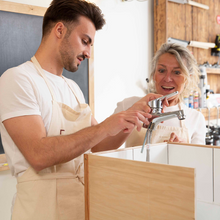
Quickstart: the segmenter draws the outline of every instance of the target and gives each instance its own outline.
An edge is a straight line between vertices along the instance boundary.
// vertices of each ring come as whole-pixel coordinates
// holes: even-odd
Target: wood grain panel
[[[167,14],[167,20],[169,25],[167,27],[167,32],[168,32],[167,36],[169,39],[169,37],[181,39],[185,40],[185,25],[186,27],[185,19],[186,13],[185,15],[186,5],[182,4],[172,3],[174,2],[168,2],[169,5],[167,9],[168,13]],[[178,11],[180,13],[175,13]]]
[[[183,39],[187,39],[185,40],[190,41],[191,38],[192,40],[192,28],[193,30],[192,22],[193,16],[192,11],[192,7],[188,6],[186,6],[185,21],[185,38]],[[189,49],[191,49],[190,47]]]
[[[194,37],[198,38],[196,39],[197,41],[206,42],[208,41],[208,24],[207,22],[208,18],[208,14],[207,10],[206,10],[199,8],[193,7],[197,9],[197,27],[195,35],[198,35],[193,37],[196,38]],[[197,62],[201,64],[203,59],[207,59],[208,61],[208,56],[210,56],[211,55],[206,53],[210,51],[204,49],[203,52],[204,53],[203,57],[201,56],[200,55],[199,51],[196,52],[198,52],[197,57]],[[203,4],[205,2],[199,1],[201,2],[198,2]]]
[[[207,81],[208,79],[208,84],[209,84],[211,89],[216,93],[220,93],[220,75],[214,74],[208,74]]]
[[[192,39],[189,40],[199,41],[198,30],[198,9],[197,7],[189,6],[192,7],[193,18],[192,21],[192,34],[193,32],[192,36]],[[198,63],[199,63],[198,60],[198,48],[193,47],[192,49],[194,57],[195,57]]]
[[[204,116],[207,121],[208,119],[210,113],[210,121],[211,120],[216,120],[217,121],[217,108],[210,108],[210,112],[209,114],[209,110],[206,108],[202,108],[204,109],[200,109],[200,110]],[[219,111],[218,109],[219,112],[219,116],[218,117],[220,117],[220,109],[218,106]],[[219,118],[218,119],[219,121]]]
[[[218,13],[219,2],[215,0],[210,0],[209,3],[209,7],[210,7],[208,11],[208,28],[209,26],[208,32],[209,36],[208,38],[209,42],[215,42],[216,35],[220,33],[220,26],[218,23],[217,25],[216,18]],[[206,57],[206,61],[207,61],[211,64],[213,64],[217,62],[218,61],[218,57],[212,56],[211,55],[211,49],[209,49],[210,51],[207,55]]]
[[[154,45],[154,52],[156,52],[160,47],[163,43],[167,41],[167,0],[154,0],[154,38],[154,42],[156,42]]]
[[[220,68],[206,68],[206,71],[208,75],[211,74],[219,74],[220,76]]]
[[[33,15],[39,16],[43,16],[47,9],[46,7],[42,7],[30,5],[18,3],[10,2],[6,1],[2,1],[0,0],[0,10],[4,11],[8,11],[16,13],[28,14]]]
[[[144,162],[111,158],[89,154],[84,156],[87,158],[87,163],[85,163],[87,175],[88,184],[86,184],[88,194],[90,195],[86,198],[86,202],[89,207],[89,212],[87,216],[87,220],[120,220],[118,219],[135,220],[161,219],[166,220],[195,219],[195,193],[194,189],[195,185],[195,171],[193,168],[189,168],[165,165]]]

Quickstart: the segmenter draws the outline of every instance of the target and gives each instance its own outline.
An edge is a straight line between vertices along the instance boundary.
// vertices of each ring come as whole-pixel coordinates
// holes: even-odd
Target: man
[[[128,110],[111,116],[104,121],[98,124],[92,115],[89,107],[85,102],[83,95],[76,83],[62,76],[63,68],[75,72],[82,61],[86,58],[90,58],[90,49],[93,44],[96,30],[101,29],[105,22],[99,8],[93,4],[82,0],[53,0],[44,17],[43,26],[43,35],[41,43],[35,55],[31,60],[17,67],[7,70],[0,78],[0,97],[1,133],[4,148],[12,174],[18,178],[17,193],[13,209],[12,220],[42,220],[71,219],[84,220],[83,154],[89,150],[95,151],[107,150],[119,147],[136,126],[139,131],[143,123],[148,124],[149,108],[146,104],[148,99],[140,101],[135,108],[141,110]]]

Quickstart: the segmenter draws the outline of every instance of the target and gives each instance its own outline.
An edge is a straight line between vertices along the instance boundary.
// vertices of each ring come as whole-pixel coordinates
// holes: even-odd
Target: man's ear
[[[67,29],[63,23],[62,22],[58,22],[55,26],[54,28],[55,34],[56,35],[58,39],[62,39],[65,35]]]

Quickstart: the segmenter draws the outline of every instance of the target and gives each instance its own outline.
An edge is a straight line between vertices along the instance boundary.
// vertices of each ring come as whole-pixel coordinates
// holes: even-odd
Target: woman
[[[199,91],[198,84],[198,80],[199,70],[195,59],[188,49],[180,45],[176,44],[164,43],[156,53],[152,63],[152,70],[149,81],[149,91],[159,94],[166,95],[178,91],[178,94],[168,99],[169,107],[164,108],[164,112],[171,112],[183,109],[187,119],[181,121],[175,118],[165,121],[157,126],[156,130],[153,131],[151,139],[151,143],[157,143],[166,141],[175,142],[180,142],[198,144],[205,144],[205,135],[206,129],[204,116],[197,110],[189,108],[183,104],[183,98],[189,96],[190,92],[193,90]],[[140,132],[133,131],[126,141],[126,147],[142,145],[143,143],[146,132],[146,128],[142,128]],[[117,104],[117,107],[114,113],[120,112],[129,108],[136,109],[141,101],[140,97],[130,97]]]

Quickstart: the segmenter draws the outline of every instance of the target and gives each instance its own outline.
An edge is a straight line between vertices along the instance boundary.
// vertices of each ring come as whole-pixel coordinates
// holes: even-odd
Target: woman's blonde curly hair
[[[182,102],[184,97],[188,97],[189,96],[191,91],[198,91],[200,94],[200,90],[198,86],[199,80],[199,70],[196,59],[194,57],[188,49],[178,44],[172,43],[164,43],[156,53],[153,59],[152,64],[152,69],[151,74],[149,80],[148,91],[151,93],[157,93],[155,86],[154,76],[155,74],[157,63],[161,55],[168,53],[174,55],[179,64],[182,71],[186,78],[185,79],[185,87],[183,91],[179,96],[180,102]]]

